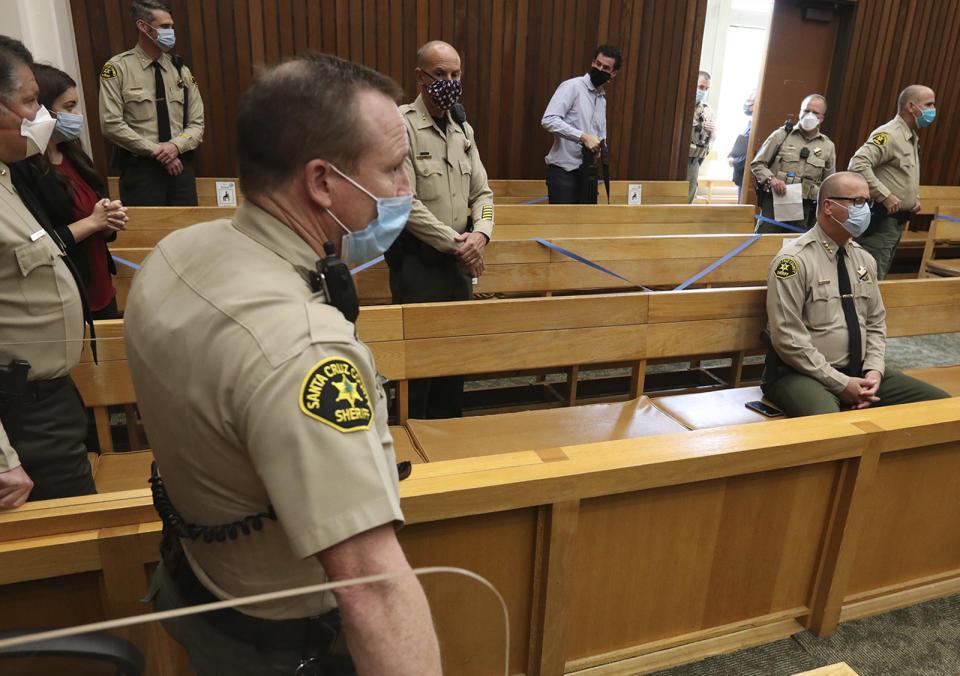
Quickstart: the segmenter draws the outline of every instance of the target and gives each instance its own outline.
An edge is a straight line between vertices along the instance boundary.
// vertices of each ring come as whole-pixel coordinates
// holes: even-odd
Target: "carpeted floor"
[[[874,617],[842,623],[834,635],[821,639],[805,631],[786,639],[729,654],[712,657],[692,664],[656,672],[654,676],[789,676],[804,671],[844,661],[860,676],[957,676],[960,672],[960,594],[927,602]]]

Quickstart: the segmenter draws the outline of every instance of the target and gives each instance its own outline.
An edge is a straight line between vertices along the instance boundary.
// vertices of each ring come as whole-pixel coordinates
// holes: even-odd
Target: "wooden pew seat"
[[[143,489],[148,487],[151,465],[154,459],[152,451],[148,450],[116,453],[107,453],[101,454],[94,468],[94,480],[99,493]]]
[[[747,402],[764,399],[759,386],[754,386],[675,395],[671,395],[654,398],[654,405],[688,428],[696,430],[766,421],[766,417],[746,407]]]
[[[648,397],[643,396],[624,402],[586,405],[582,406],[439,420],[407,420],[407,426],[414,441],[427,461],[432,462],[490,455],[519,451],[538,451],[565,446],[642,437],[686,431],[685,427],[655,407]]]
[[[756,400],[763,400],[763,394],[759,386],[755,386],[658,397],[652,400],[655,406],[674,419],[690,429],[696,430],[766,421],[768,418],[746,408],[745,403]],[[954,366],[904,370],[904,373],[939,387],[954,396],[960,396],[960,365]]]
[[[396,425],[389,428],[393,441],[397,462],[409,461],[413,464],[419,464],[424,462],[424,458],[417,449],[407,429],[402,426]]]
[[[940,276],[949,277],[955,277],[960,276],[960,259],[938,259],[926,261],[925,272]]]
[[[904,370],[904,373],[940,388],[944,390],[955,397],[960,396],[960,365],[956,366],[936,367]]]

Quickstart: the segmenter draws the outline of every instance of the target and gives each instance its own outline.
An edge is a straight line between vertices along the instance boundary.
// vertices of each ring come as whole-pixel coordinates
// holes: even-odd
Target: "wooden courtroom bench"
[[[641,199],[643,205],[672,204],[687,204],[688,186],[686,181],[612,181],[610,183],[610,204],[627,204],[629,187],[634,184],[641,184]],[[521,204],[538,200],[536,203],[546,203],[547,193],[545,180],[502,180],[490,179],[489,185],[494,194],[495,205]],[[606,205],[606,188],[601,183],[598,187],[598,205]]]
[[[919,277],[955,277],[960,276],[960,259],[938,257],[937,247],[960,246],[960,219],[960,206],[955,207],[941,207],[932,220],[924,246],[919,273]]]
[[[632,433],[624,422],[649,403],[688,429],[702,429],[768,420],[744,406],[745,402],[763,398],[758,386],[655,397],[649,402],[636,400],[644,390],[644,372],[647,361],[681,359],[710,351],[733,354],[736,369],[747,353],[763,350],[760,333],[765,324],[765,288],[724,289],[563,299],[529,299],[483,303],[424,304],[404,307],[405,378],[415,378],[491,371],[518,363],[536,367],[621,361],[635,364],[628,402],[597,404],[568,409],[497,414],[480,417],[430,421],[406,420],[406,424],[422,455],[430,461],[507,452],[518,443],[509,430],[523,430],[527,445],[551,446],[562,422],[575,443],[586,443],[596,434]],[[960,280],[907,280],[880,283],[887,311],[887,336],[895,337],[960,331],[960,317],[956,311]],[[913,374],[960,396],[960,366],[919,370]],[[456,357],[463,354],[475,355],[466,365]],[[576,402],[575,384],[567,403]],[[405,392],[401,381],[401,408]]]
[[[548,239],[551,243],[585,257],[642,286],[671,288],[677,286],[747,241],[748,235],[661,236],[560,239]],[[533,240],[495,240],[488,245],[485,254],[486,270],[474,287],[474,293],[506,296],[552,294],[618,289],[635,289],[634,285],[576,261]],[[765,283],[769,262],[781,248],[784,240],[796,235],[770,235],[762,237],[740,253],[697,281],[695,286],[714,285],[752,285]],[[353,276],[361,304],[381,304],[390,302],[389,271],[386,263],[381,262]],[[118,306],[123,310],[135,269],[123,263],[118,263],[118,274],[113,278],[118,294]],[[115,247],[111,249],[113,256],[139,265],[152,249]]]
[[[462,566],[488,579],[503,595],[510,623],[509,672],[557,676],[590,669],[621,673],[643,673],[786,637],[806,628],[821,636],[832,634],[838,623],[960,592],[960,413],[954,401],[947,400],[821,416],[731,427],[420,464],[399,488],[406,524],[398,536],[412,566]],[[0,626],[60,626],[143,613],[150,570],[158,558],[159,527],[146,489],[34,503],[0,515]],[[484,653],[502,645],[503,622],[496,605],[476,607],[483,589],[452,586],[437,575],[423,579],[444,654],[445,673],[468,674]],[[164,632],[123,630],[147,656],[154,674],[180,674]]]
[[[243,195],[240,188],[239,179],[235,177],[196,177],[196,185],[198,201],[198,206],[203,207],[218,207],[218,200],[216,192],[216,182],[234,182],[237,204],[243,203]],[[108,189],[109,193],[113,199],[119,199],[119,176],[108,176]]]

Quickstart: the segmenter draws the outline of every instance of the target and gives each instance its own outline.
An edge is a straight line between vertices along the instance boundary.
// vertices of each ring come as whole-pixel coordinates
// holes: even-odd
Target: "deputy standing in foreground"
[[[946,392],[885,366],[885,310],[877,282],[876,261],[851,238],[862,233],[869,221],[869,193],[866,181],[858,173],[842,172],[825,179],[818,195],[818,224],[796,239],[787,242],[769,267],[766,306],[773,349],[768,353],[762,386],[766,396],[792,417],[864,408],[874,405],[890,405],[950,397]]]
[[[120,199],[128,206],[197,206],[193,151],[201,144],[204,128],[203,106],[195,77],[179,56],[168,55],[175,45],[174,23],[168,6],[157,0],[135,0],[131,6],[131,16],[137,27],[138,42],[134,48],[113,57],[101,69],[99,108],[103,136],[117,146],[114,163],[120,174]]]
[[[388,430],[385,396],[369,349],[355,338],[356,296],[333,283],[343,264],[323,249],[331,244],[349,261],[380,255],[402,229],[410,207],[410,188],[403,166],[408,147],[405,128],[395,102],[402,92],[392,80],[367,68],[326,55],[308,54],[261,73],[241,99],[238,120],[240,182],[246,198],[232,219],[204,223],[174,233],[159,243],[135,278],[125,316],[125,339],[137,398],[170,502],[158,501],[163,512],[181,514],[183,524],[165,519],[165,555],[154,581],[155,606],[159,609],[409,569],[394,530],[402,521],[393,443]],[[344,673],[319,641],[337,631],[339,610],[350,652],[360,674],[440,674],[439,653],[425,596],[415,576],[407,575],[385,582],[251,606],[224,616],[183,619],[168,626],[200,674],[294,673],[299,664],[319,659],[326,675]],[[323,280],[313,274],[320,255]]]
[[[903,225],[911,215],[920,211],[921,206],[918,195],[920,175],[918,140],[918,130],[931,124],[936,116],[934,90],[922,85],[911,85],[903,90],[898,97],[898,113],[895,118],[871,132],[869,139],[858,149],[849,162],[849,170],[862,174],[867,181],[874,204],[869,229],[856,240],[877,260],[879,279],[885,279],[891,265],[894,252],[901,238]]]

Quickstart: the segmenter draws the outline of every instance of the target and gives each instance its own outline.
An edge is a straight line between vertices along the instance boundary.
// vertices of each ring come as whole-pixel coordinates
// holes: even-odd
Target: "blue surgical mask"
[[[372,259],[385,252],[401,233],[407,221],[412,205],[412,195],[399,196],[388,198],[379,198],[330,163],[333,170],[375,201],[377,206],[377,217],[363,229],[358,231],[350,231],[334,213],[327,208],[327,212],[347,234],[343,236],[340,257],[348,264],[358,264]]]
[[[753,112],[752,110],[753,104],[747,104],[745,103],[743,107],[743,111],[745,115],[750,116],[752,116]]]
[[[53,134],[53,140],[57,142],[66,142],[79,138],[83,129],[83,115],[65,112],[57,112],[56,123]]]
[[[922,111],[920,118],[916,118],[918,128],[924,128],[928,126],[935,120],[936,114],[936,109],[926,109]]]
[[[861,206],[851,205],[847,207],[848,211],[848,218],[842,223],[830,214],[832,219],[836,222],[855,238],[861,236],[867,229],[870,223],[871,217],[871,213],[870,208],[866,203]]]
[[[707,95],[707,91],[698,89],[696,91],[696,101],[698,102],[702,102],[706,99]]]
[[[175,32],[173,28],[156,28],[157,35],[154,39],[155,44],[165,52],[169,52],[175,45]]]

